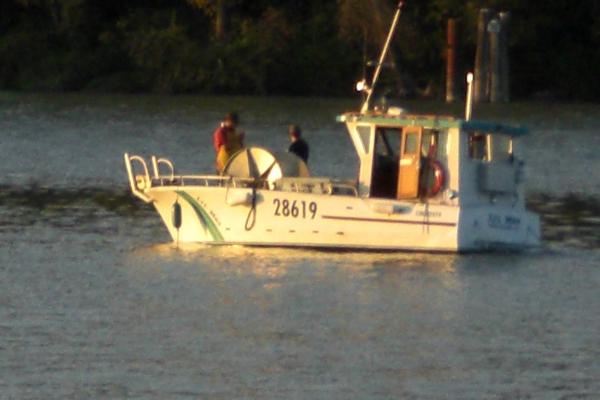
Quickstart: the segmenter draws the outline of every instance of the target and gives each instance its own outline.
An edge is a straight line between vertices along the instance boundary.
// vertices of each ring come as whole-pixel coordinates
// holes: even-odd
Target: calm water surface
[[[478,109],[479,115],[530,126],[532,134],[523,142],[528,159],[529,202],[543,217],[544,246],[525,254],[431,255],[426,254],[327,252],[303,250],[189,246],[175,248],[154,211],[128,195],[122,152],[168,156],[180,172],[210,171],[212,167],[211,131],[228,109],[239,109],[249,143],[279,149],[286,148],[286,124],[300,122],[312,147],[311,166],[314,175],[353,176],[357,166],[350,144],[333,116],[356,106],[353,100],[105,96],[17,95],[3,92],[0,105],[0,399],[557,399],[595,399],[600,397],[600,177],[600,105],[518,104]],[[429,111],[456,111],[434,103],[408,103],[408,108]]]

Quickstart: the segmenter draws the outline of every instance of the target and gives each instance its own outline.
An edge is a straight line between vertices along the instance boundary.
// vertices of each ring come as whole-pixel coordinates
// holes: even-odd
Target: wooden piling
[[[455,75],[456,55],[455,51],[456,47],[456,26],[455,19],[449,18],[447,24],[447,37],[446,60],[446,102],[450,103],[455,101],[455,81],[456,73]]]
[[[490,102],[495,103],[501,101],[502,95],[501,69],[500,50],[500,21],[496,18],[494,18],[488,23],[490,59]]]
[[[500,27],[501,27],[500,34],[500,65],[501,87],[501,92],[502,92],[500,101],[505,102],[510,102],[510,76],[509,47],[509,32],[510,12],[504,11],[499,13]]]
[[[217,0],[215,6],[216,9],[215,14],[215,35],[218,40],[224,40],[228,34],[229,24],[229,16],[227,0]]]
[[[473,101],[477,103],[489,100],[488,69],[489,71],[489,50],[487,28],[491,15],[491,10],[483,8],[479,10],[477,36],[477,43],[475,64],[473,94]]]

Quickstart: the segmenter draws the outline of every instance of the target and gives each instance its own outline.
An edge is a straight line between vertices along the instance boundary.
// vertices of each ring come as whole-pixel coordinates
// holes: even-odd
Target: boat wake
[[[34,185],[25,186],[7,185],[0,185],[0,206],[6,208],[27,208],[42,211],[67,211],[76,208],[97,208],[120,214],[135,214],[148,208],[133,200],[133,196],[129,192],[129,188],[125,187],[116,190],[112,189],[88,187],[70,188],[51,188]]]
[[[148,222],[137,221],[145,226],[156,219],[148,217],[152,215],[152,207],[134,200],[127,187],[115,190],[102,188],[85,187],[73,188],[51,188],[34,185],[26,186],[18,186],[0,185],[0,233],[20,231],[37,224],[45,224],[55,228],[109,234],[113,233],[119,220],[132,219],[137,220],[143,218]],[[154,221],[158,225],[160,221]]]
[[[537,194],[528,196],[527,207],[536,212],[540,215],[542,227],[542,241],[548,243],[559,243],[573,247],[594,249],[600,247],[600,198],[593,196],[570,193],[562,196],[553,196],[545,194]]]

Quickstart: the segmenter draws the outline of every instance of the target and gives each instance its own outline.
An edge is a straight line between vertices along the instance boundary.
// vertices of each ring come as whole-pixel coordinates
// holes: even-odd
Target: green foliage
[[[397,0],[174,0],[2,0],[0,9],[0,88],[18,90],[73,90],[227,93],[312,95],[351,94],[352,83],[362,74],[364,55],[370,60],[376,59],[386,34]],[[511,75],[514,95],[525,97],[544,91],[565,99],[600,100],[600,80],[596,79],[600,56],[600,3],[596,0],[546,0],[543,7],[520,0],[424,0],[406,2],[390,58],[397,68],[384,74],[384,82],[394,85],[397,91],[418,95],[428,88],[439,94],[443,86],[446,21],[450,16],[458,20],[459,70],[462,74],[473,67],[478,9],[482,7],[510,11]]]

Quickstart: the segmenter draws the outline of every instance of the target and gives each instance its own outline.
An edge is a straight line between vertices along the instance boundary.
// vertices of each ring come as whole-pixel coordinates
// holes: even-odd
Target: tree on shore
[[[69,91],[77,90],[177,93],[213,93],[319,95],[346,95],[351,93],[353,83],[362,73],[364,61],[376,59],[398,0],[128,0],[3,0],[0,4],[0,89],[19,90]],[[477,12],[482,7],[511,11],[510,39],[512,90],[516,97],[527,98],[545,93],[564,99],[600,100],[600,81],[596,78],[600,57],[600,3],[596,0],[547,0],[542,8],[520,0],[425,0],[406,3],[389,60],[394,61],[395,69],[387,70],[384,78],[397,94],[441,96],[443,88],[443,58],[446,20],[450,17],[457,18],[459,29],[459,70],[465,71],[473,65]]]

